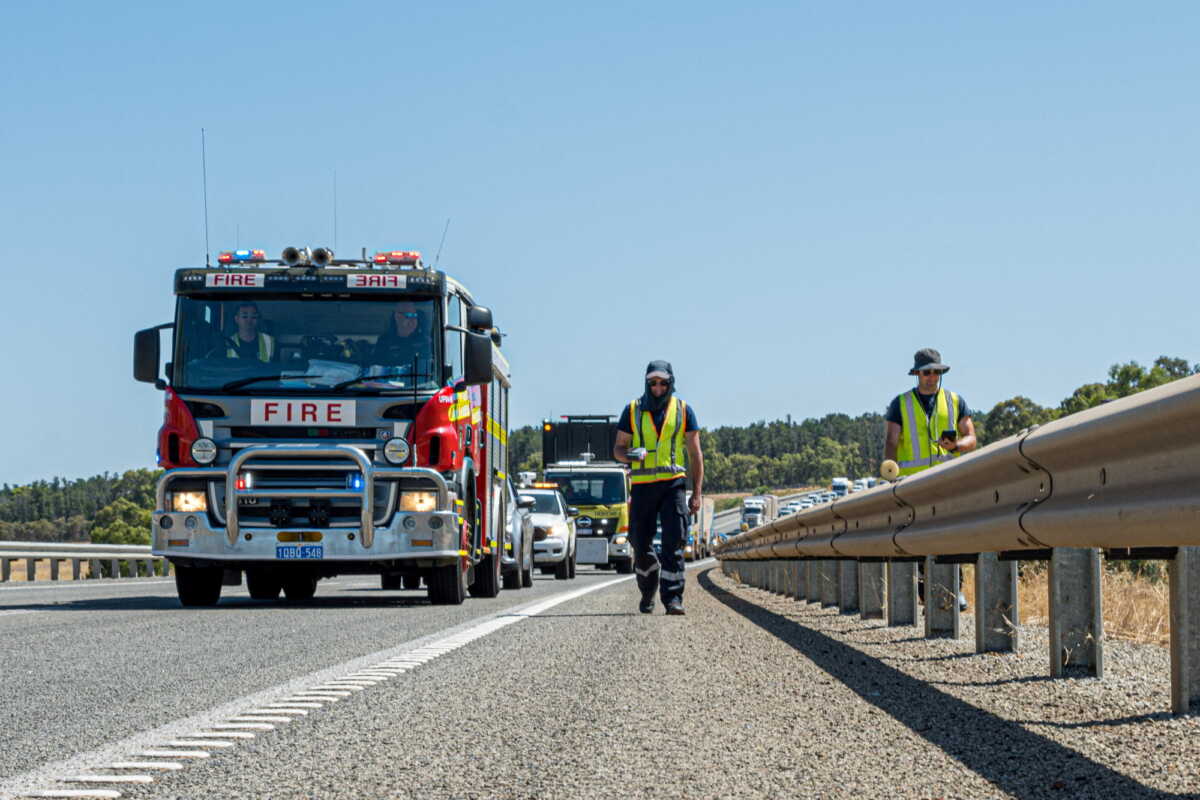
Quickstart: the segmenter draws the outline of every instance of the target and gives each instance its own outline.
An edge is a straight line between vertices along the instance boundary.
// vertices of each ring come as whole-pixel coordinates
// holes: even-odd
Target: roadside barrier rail
[[[919,619],[917,563],[924,563],[926,637],[959,635],[959,567],[965,563],[975,564],[976,652],[1017,650],[1017,584],[1019,561],[1049,560],[1050,673],[1057,678],[1080,669],[1098,677],[1103,675],[1103,628],[1100,611],[1101,552],[1107,559],[1161,559],[1169,561],[1172,710],[1183,714],[1200,701],[1200,376],[1193,376],[1029,429],[926,471],[808,509],[732,537],[714,549],[725,573],[755,586],[873,618],[886,618],[889,625],[916,625]]]
[[[86,577],[93,578],[105,577],[112,578],[148,576],[161,576],[169,574],[169,563],[161,557],[151,555],[150,546],[18,541],[0,541],[0,582],[11,581],[13,561],[25,561],[26,582],[35,582],[38,561],[49,561],[52,581],[61,579],[60,562],[69,561],[71,565],[70,575],[72,580],[79,580],[85,577],[83,565],[88,564]],[[103,561],[108,563],[107,576],[101,565]]]

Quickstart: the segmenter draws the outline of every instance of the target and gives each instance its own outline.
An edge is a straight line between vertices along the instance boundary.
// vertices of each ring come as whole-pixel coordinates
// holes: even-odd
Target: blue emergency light
[[[347,475],[347,489],[354,491],[362,491],[364,487],[364,479],[361,473],[356,472]]]
[[[264,250],[258,249],[239,249],[232,251],[224,251],[218,254],[218,263],[224,264],[237,263],[263,263],[266,259],[266,255]]]

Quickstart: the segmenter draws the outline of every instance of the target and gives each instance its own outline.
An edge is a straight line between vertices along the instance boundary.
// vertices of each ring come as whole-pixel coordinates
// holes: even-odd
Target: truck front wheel
[[[310,575],[298,575],[285,578],[282,582],[282,589],[287,601],[291,603],[299,603],[311,600],[315,594],[318,578]]]
[[[460,562],[455,563],[433,569],[427,579],[428,595],[432,605],[458,605],[464,602],[465,596],[462,572]]]
[[[219,601],[222,585],[223,572],[222,568],[175,566],[175,577],[178,596],[183,607],[206,607],[215,606]]]
[[[469,591],[472,597],[483,598],[494,598],[500,594],[500,557],[498,553],[494,552],[482,558],[475,570],[476,578],[469,587]]]

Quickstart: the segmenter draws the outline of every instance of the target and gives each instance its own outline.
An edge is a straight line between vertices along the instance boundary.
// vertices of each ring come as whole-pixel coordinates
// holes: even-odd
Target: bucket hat
[[[914,355],[914,365],[908,374],[915,375],[921,370],[925,370],[934,369],[944,373],[949,371],[950,367],[941,362],[941,355],[936,349],[930,348],[924,348],[917,351]]]

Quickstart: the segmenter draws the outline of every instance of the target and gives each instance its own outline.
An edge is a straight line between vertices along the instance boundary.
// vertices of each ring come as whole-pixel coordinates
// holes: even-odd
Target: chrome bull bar
[[[449,489],[443,476],[432,469],[417,467],[379,467],[359,448],[348,445],[328,445],[299,443],[255,445],[240,449],[226,467],[169,470],[158,482],[156,493],[157,509],[166,510],[166,493],[169,483],[175,478],[222,478],[225,482],[225,524],[228,543],[233,546],[242,530],[239,521],[239,500],[243,498],[267,499],[276,498],[357,499],[360,503],[360,543],[365,548],[372,547],[374,540],[374,483],[376,479],[419,478],[433,483],[437,494],[437,509],[449,510]],[[252,459],[254,471],[271,471],[271,460],[282,462],[274,468],[288,470],[286,462],[312,458],[329,459],[348,462],[363,475],[362,489],[316,489],[236,488],[238,475]]]

